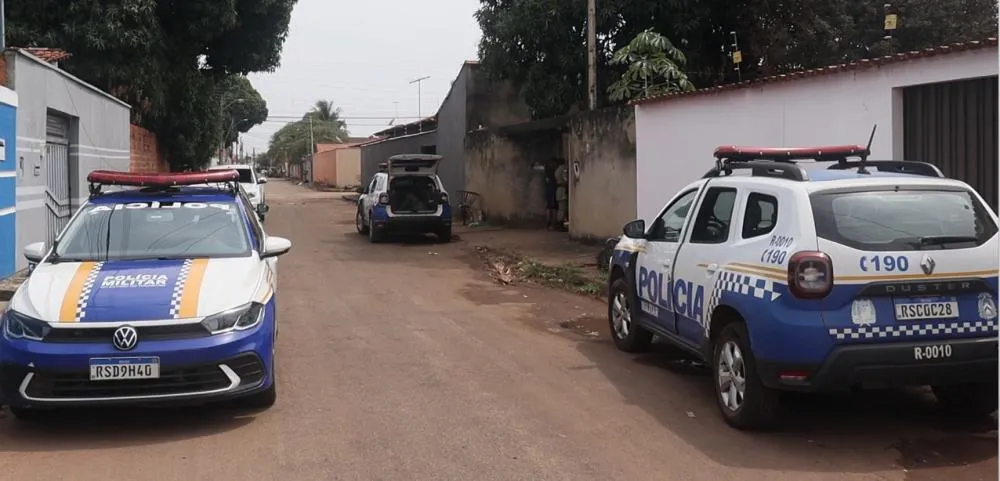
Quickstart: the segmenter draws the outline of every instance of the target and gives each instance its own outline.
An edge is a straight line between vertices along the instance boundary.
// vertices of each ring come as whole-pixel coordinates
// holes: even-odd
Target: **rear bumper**
[[[793,391],[830,391],[850,389],[857,386],[878,388],[926,385],[942,385],[985,382],[996,382],[998,374],[998,343],[996,338],[980,338],[943,341],[840,346],[834,348],[823,364],[797,364],[758,359],[757,367],[763,383],[770,388]],[[804,380],[789,377],[804,375]]]
[[[404,216],[397,216],[378,218],[373,219],[372,225],[377,229],[381,231],[404,232],[433,232],[443,228],[451,227],[452,222],[451,218],[438,215],[408,215]]]

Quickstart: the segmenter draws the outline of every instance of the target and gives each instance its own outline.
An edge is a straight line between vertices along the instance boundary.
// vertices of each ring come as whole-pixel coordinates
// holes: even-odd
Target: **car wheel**
[[[619,278],[613,282],[609,293],[608,308],[608,318],[611,335],[618,349],[626,352],[635,353],[647,351],[652,342],[653,334],[636,323],[633,317],[633,306],[632,297],[625,279]]]
[[[725,327],[714,344],[712,368],[717,403],[725,421],[732,427],[743,430],[764,429],[772,423],[778,407],[778,393],[764,386],[760,379],[750,346],[748,331],[743,323],[736,322]]]
[[[372,243],[376,243],[381,242],[383,237],[383,233],[379,231],[380,230],[376,228],[372,225],[369,225],[367,229],[368,231],[369,241]],[[371,213],[369,213],[369,219],[372,219]]]
[[[953,385],[935,386],[931,388],[941,407],[950,413],[975,418],[985,418],[998,409],[998,387],[996,383],[971,383]]]
[[[436,232],[436,237],[437,235],[439,241],[445,243],[451,242],[452,238],[452,229],[449,225],[449,227],[445,227],[440,229]]]
[[[358,233],[363,235],[368,233],[368,228],[364,222],[364,217],[360,209],[356,212],[356,229]]]

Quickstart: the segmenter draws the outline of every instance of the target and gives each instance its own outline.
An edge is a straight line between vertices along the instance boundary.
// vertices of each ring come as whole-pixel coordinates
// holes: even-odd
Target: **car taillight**
[[[385,205],[389,204],[389,200],[388,195],[389,194],[383,193],[379,195],[378,199],[378,203],[384,205]]]
[[[450,201],[449,200],[447,193],[442,192],[440,195],[439,203],[442,204],[446,204]]]
[[[818,299],[827,296],[832,290],[834,273],[831,259],[826,253],[815,251],[803,251],[792,254],[788,266],[788,283],[790,292],[796,297],[806,299]]]

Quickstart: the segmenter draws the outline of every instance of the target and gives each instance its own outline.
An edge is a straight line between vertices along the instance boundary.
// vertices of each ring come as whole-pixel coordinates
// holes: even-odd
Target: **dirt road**
[[[500,288],[479,271],[468,242],[371,244],[354,232],[352,204],[277,180],[266,187],[272,207],[266,226],[271,233],[293,239],[293,251],[279,261],[279,401],[263,414],[234,416],[225,409],[70,411],[41,424],[25,424],[0,416],[0,480],[48,480],[338,480],[467,481],[490,480],[770,480],[996,480],[997,438],[992,426],[968,425],[940,418],[929,403],[901,394],[793,399],[779,433],[745,434],[729,429],[719,420],[705,373],[661,354],[632,357],[616,351],[604,335],[594,336],[560,328],[565,321],[601,319],[605,307],[597,301],[539,288]]]

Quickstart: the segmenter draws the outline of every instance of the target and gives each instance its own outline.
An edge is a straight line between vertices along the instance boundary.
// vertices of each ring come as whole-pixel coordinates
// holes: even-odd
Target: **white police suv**
[[[716,167],[675,195],[648,227],[642,219],[628,223],[609,263],[609,324],[616,345],[626,352],[646,350],[655,334],[711,365],[718,405],[725,420],[734,428],[765,428],[777,410],[779,391],[824,391],[868,387],[930,385],[942,405],[983,416],[997,409],[997,316],[998,262],[997,217],[976,191],[963,182],[946,178],[932,164],[904,161],[868,161],[869,149],[860,145],[800,149],[723,147],[716,150]]]

